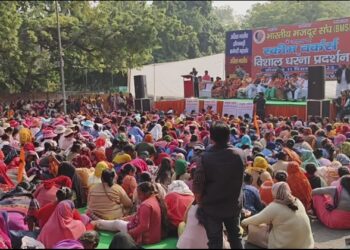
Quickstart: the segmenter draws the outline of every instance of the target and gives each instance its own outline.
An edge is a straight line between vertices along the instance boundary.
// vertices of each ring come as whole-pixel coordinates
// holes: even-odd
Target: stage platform
[[[307,102],[301,101],[285,101],[271,100],[267,100],[265,108],[265,114],[268,115],[272,114],[272,115],[277,117],[281,116],[288,117],[295,115],[299,118],[307,120]],[[179,100],[170,100],[158,101],[154,103],[154,107],[159,110],[167,111],[171,109],[175,111],[178,114],[182,113],[185,109],[185,99],[181,99]],[[253,101],[250,99],[205,99],[199,98],[199,109],[202,110],[204,106],[204,100],[217,100],[217,112],[222,114],[223,106],[223,101],[232,101],[245,103]],[[335,119],[335,109],[334,105],[331,105],[330,119]]]

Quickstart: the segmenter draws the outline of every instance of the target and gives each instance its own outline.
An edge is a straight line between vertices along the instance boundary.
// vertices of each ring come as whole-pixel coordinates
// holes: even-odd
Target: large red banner
[[[273,74],[276,70],[277,66],[282,66],[288,76],[294,72],[301,73],[306,73],[309,66],[318,66],[322,65],[326,67],[326,79],[335,79],[334,74],[339,65],[344,64],[348,65],[350,60],[350,18],[339,19],[322,21],[297,25],[287,25],[270,28],[264,28],[252,30],[252,49],[251,58],[247,58],[247,61],[251,61],[251,72],[253,77],[259,73]],[[233,65],[229,65],[229,61],[233,61],[233,57],[226,55],[226,70],[231,71]]]

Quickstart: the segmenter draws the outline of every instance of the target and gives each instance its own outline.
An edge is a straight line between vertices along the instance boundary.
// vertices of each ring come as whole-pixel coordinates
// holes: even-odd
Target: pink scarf
[[[60,241],[68,239],[77,240],[86,230],[84,224],[79,220],[73,220],[73,213],[74,205],[72,201],[66,200],[59,203],[56,208],[54,212],[49,219],[42,229],[37,239],[44,244],[46,248],[51,248]]]

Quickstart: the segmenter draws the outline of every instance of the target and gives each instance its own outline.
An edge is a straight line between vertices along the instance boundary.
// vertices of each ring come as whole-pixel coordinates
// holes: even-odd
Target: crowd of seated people
[[[172,111],[153,110],[149,112],[139,112],[131,109],[106,112],[88,111],[84,109],[65,114],[58,110],[52,115],[46,112],[50,107],[37,110],[31,105],[20,103],[17,107],[13,105],[0,115],[0,245],[2,249],[38,246],[42,248],[77,247],[88,249],[95,248],[98,243],[98,235],[94,230],[107,230],[117,234],[110,243],[114,248],[120,247],[118,242],[125,240],[137,247],[158,243],[170,237],[178,239],[178,248],[200,248],[218,246],[241,246],[241,236],[245,230],[251,240],[253,233],[271,226],[266,242],[254,242],[259,245],[271,248],[314,248],[314,239],[309,217],[319,220],[325,228],[350,230],[350,170],[350,128],[347,118],[333,121],[328,118],[314,117],[304,120],[297,117],[260,117],[256,123],[247,116],[241,117],[227,116],[204,110],[190,115],[177,114]],[[242,79],[238,72],[235,84],[241,82],[236,94],[253,84],[257,82],[245,73]],[[216,235],[217,231],[213,223],[222,228],[221,216],[232,216],[225,223],[226,234]],[[240,206],[230,200],[233,195],[243,201]],[[263,86],[271,86],[267,79],[262,77]],[[225,89],[217,78],[217,88]],[[205,184],[201,192],[198,187],[201,181]],[[276,82],[281,83],[286,79],[276,77]]]

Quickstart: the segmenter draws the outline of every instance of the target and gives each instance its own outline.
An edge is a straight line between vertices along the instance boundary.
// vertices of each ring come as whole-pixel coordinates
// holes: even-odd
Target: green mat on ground
[[[177,242],[177,238],[169,238],[164,240],[159,243],[156,244],[141,246],[145,249],[175,249],[176,247]],[[98,249],[108,249],[111,242],[115,233],[104,231],[98,231],[100,235],[100,242],[97,248]],[[81,214],[82,212],[82,214],[86,212],[87,208],[81,208],[79,209],[78,209]]]

